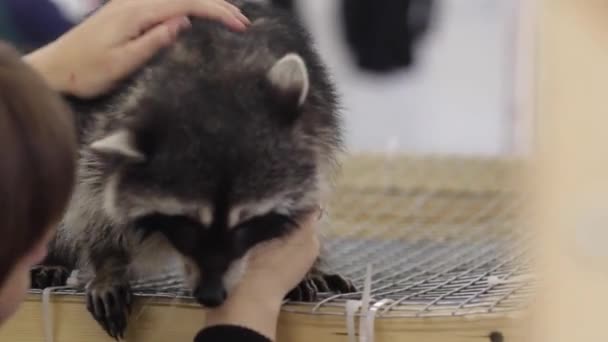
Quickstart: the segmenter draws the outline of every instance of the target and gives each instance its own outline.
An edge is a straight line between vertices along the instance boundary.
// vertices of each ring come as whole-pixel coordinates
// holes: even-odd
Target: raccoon
[[[337,155],[343,150],[342,127],[337,92],[308,32],[289,12],[263,3],[232,0],[252,22],[246,32],[235,32],[218,23],[199,18],[191,18],[192,26],[173,46],[162,52],[110,94],[100,99],[70,102],[77,114],[80,149],[78,180],[70,205],[50,246],[48,259],[32,273],[34,287],[43,287],[65,281],[67,270],[78,269],[84,276],[88,310],[111,337],[118,338],[124,335],[131,304],[130,281],[159,270],[177,259],[195,298],[205,307],[215,307],[222,304],[246,268],[248,250],[261,242],[284,236],[297,227],[299,220],[315,210],[326,198],[339,165]],[[290,299],[313,301],[317,291],[348,292],[356,291],[351,282],[338,275],[322,274],[315,266],[308,277],[288,295]]]

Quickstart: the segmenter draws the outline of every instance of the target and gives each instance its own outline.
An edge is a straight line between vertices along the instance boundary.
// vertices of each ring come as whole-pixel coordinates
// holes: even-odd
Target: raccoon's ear
[[[267,77],[271,85],[278,93],[279,100],[283,103],[296,108],[304,104],[308,96],[310,84],[307,66],[302,57],[294,53],[289,53],[277,61],[268,72]]]
[[[135,138],[132,132],[126,129],[121,129],[105,137],[91,143],[89,147],[94,151],[104,154],[122,157],[134,161],[141,161],[145,160],[145,156],[136,146]]]

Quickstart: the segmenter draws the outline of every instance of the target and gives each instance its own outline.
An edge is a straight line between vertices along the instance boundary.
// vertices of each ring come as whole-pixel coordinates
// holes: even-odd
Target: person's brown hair
[[[75,179],[76,167],[76,135],[71,111],[58,94],[51,90],[40,76],[22,60],[20,54],[13,48],[7,44],[0,42],[0,148],[2,152],[0,160],[0,288],[17,262],[34,248],[56,223],[60,220],[69,200]]]

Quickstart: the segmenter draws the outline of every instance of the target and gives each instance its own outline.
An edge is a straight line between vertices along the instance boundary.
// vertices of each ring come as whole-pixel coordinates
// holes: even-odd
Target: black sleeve
[[[271,342],[271,340],[252,330],[243,327],[235,326],[225,325],[223,326],[215,326],[201,330],[197,335],[194,342],[238,342]]]

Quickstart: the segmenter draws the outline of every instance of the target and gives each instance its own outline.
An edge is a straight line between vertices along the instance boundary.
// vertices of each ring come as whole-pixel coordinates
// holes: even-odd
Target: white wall
[[[439,0],[436,26],[420,52],[418,69],[381,78],[361,73],[352,65],[336,20],[339,0],[301,0],[299,7],[317,40],[318,47],[328,63],[341,92],[344,101],[348,143],[351,150],[384,150],[391,139],[398,141],[399,148],[410,152],[437,153],[495,154],[507,152],[512,146],[513,126],[512,104],[514,23],[513,10],[515,0]]]

